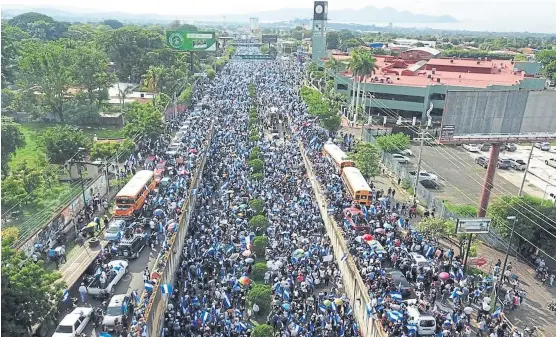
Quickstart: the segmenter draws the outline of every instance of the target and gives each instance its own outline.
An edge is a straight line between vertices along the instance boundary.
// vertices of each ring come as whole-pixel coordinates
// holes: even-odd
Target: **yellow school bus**
[[[154,172],[150,170],[140,170],[131,179],[117,194],[115,199],[116,201],[116,207],[114,213],[115,217],[131,217],[136,213],[141,210],[148,195],[155,187],[156,183],[154,177]]]
[[[370,206],[371,204],[372,194],[371,189],[365,179],[361,173],[358,168],[352,167],[345,167],[342,172],[341,178],[344,186],[355,202],[363,205]]]
[[[334,166],[335,170],[338,175],[342,175],[342,170],[346,167],[354,167],[354,162],[348,158],[347,154],[343,151],[336,145],[332,143],[326,143],[323,147],[323,156],[329,160]]]

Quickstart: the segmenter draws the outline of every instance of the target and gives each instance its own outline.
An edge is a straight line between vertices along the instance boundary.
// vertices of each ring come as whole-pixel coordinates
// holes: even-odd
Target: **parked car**
[[[511,152],[515,152],[517,149],[517,145],[513,143],[507,143],[504,145],[504,149],[507,151]]]
[[[405,150],[400,151],[400,155],[401,154],[405,156],[409,156],[407,157],[413,156],[413,152],[409,149],[405,149]]]
[[[106,310],[103,320],[102,324],[106,327],[108,331],[114,331],[116,324],[116,320],[121,323],[125,326],[128,320],[132,313],[132,308],[130,296],[125,294],[119,294],[113,296],[110,301]]]
[[[122,238],[117,247],[116,256],[121,257],[128,259],[138,258],[140,253],[145,246],[147,241],[146,235],[142,233],[136,233],[131,236]]]
[[[556,168],[556,158],[551,158],[547,160],[545,160],[545,164],[552,167]]]
[[[434,174],[426,172],[427,171],[420,171],[419,174],[419,181],[426,180],[432,180],[436,182],[438,181],[438,176]],[[417,171],[408,172],[411,174],[409,175],[415,176],[416,172]]]
[[[402,297],[406,297],[410,296],[412,290],[410,284],[402,272],[398,270],[390,270],[389,273],[396,286],[398,291],[402,294]]]
[[[463,147],[466,150],[470,152],[479,152],[480,150],[479,146],[475,144],[464,144]]]
[[[511,161],[509,159],[501,158],[499,158],[497,164],[497,168],[502,169],[510,169],[511,165]]]
[[[94,275],[90,275],[85,277],[84,282],[86,286],[87,293],[94,297],[99,298],[106,297],[112,293],[116,285],[122,278],[127,272],[128,265],[129,265],[128,261],[122,260],[113,260],[108,263],[105,270],[106,276],[106,282],[103,286],[100,282],[99,278]]]
[[[65,316],[62,320],[58,325],[52,337],[77,337],[82,333],[89,322],[94,308],[88,307],[76,307],[72,312]]]
[[[481,152],[482,151],[489,151],[491,147],[491,144],[485,143],[483,144],[479,144],[478,146]]]
[[[541,149],[543,151],[550,151],[551,147],[551,144],[548,142],[536,142],[535,144],[534,142],[534,147]]]
[[[122,235],[122,231],[126,228],[127,224],[125,220],[121,219],[115,219],[110,222],[107,230],[104,235],[104,239],[108,241],[116,241],[120,240]]]
[[[422,186],[428,189],[439,189],[441,186],[437,181],[428,179],[424,179],[419,181]]]
[[[523,160],[519,159],[510,159],[510,167],[514,169],[519,171],[523,171],[525,170],[527,165],[526,164]]]
[[[482,156],[475,158],[475,163],[484,168],[488,168],[489,158]]]
[[[401,163],[405,164],[409,163],[409,158],[401,154],[399,154],[395,153],[397,154],[392,154],[393,159],[398,162]]]

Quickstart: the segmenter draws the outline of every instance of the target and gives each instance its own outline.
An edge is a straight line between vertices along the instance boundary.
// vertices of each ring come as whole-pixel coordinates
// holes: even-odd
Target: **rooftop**
[[[425,87],[432,84],[478,88],[485,88],[491,85],[499,85],[510,86],[515,84],[524,78],[524,74],[520,71],[513,73],[514,65],[508,60],[496,60],[482,61],[479,65],[475,59],[447,59],[442,58],[429,60],[426,66],[431,67],[443,65],[456,65],[461,67],[474,68],[496,68],[500,67],[500,72],[497,71],[490,74],[486,74],[454,71],[436,71],[433,76],[431,70],[419,69],[418,66],[390,57],[375,55],[377,62],[378,69],[372,79],[367,77],[367,82],[371,82],[374,77],[378,77],[378,81],[383,80],[385,85],[391,84],[405,86]],[[350,56],[339,56],[333,56],[340,61],[348,61]],[[343,76],[352,77],[351,73],[344,71]],[[413,75],[402,75],[402,73],[413,72],[417,69]],[[429,74],[433,78],[427,78]],[[440,78],[440,83],[436,81]],[[391,65],[395,63],[394,67]]]
[[[416,48],[411,48],[406,51],[406,52],[415,51],[421,51],[426,52],[430,54],[435,56],[440,54],[441,52],[440,50],[430,47],[414,47]]]

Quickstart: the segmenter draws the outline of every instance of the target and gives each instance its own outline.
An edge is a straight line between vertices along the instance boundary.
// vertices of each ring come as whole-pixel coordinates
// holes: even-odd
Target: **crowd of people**
[[[211,117],[217,125],[198,192],[198,204],[189,225],[189,233],[182,255],[182,262],[176,276],[177,280],[165,316],[164,336],[249,336],[254,328],[252,319],[271,326],[275,336],[359,336],[360,332],[347,299],[344,295],[341,276],[304,168],[299,147],[288,136],[273,140],[262,125],[270,109],[297,100],[291,84],[301,72],[299,65],[289,64],[290,71],[284,72],[283,66],[276,62],[250,62],[232,61],[217,76],[208,90],[208,95],[211,99]],[[260,149],[260,158],[264,161],[263,180],[254,179],[248,162],[254,148]],[[255,213],[248,203],[255,199],[263,200],[266,225],[253,227],[249,220]],[[271,291],[270,304],[249,300],[249,292],[261,284],[268,284]],[[253,241],[264,236],[268,243],[262,257],[253,252]],[[262,279],[253,279],[253,265],[258,262],[266,263],[267,269]],[[258,122],[249,130],[249,109],[254,106],[258,109]],[[255,86],[256,98],[251,97],[248,88],[252,82]],[[249,138],[254,129],[261,138],[257,142]]]

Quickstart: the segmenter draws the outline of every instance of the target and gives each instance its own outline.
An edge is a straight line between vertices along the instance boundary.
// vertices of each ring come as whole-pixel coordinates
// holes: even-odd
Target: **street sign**
[[[485,218],[463,218],[457,219],[456,226],[456,234],[472,234],[485,233],[489,233],[489,229],[491,221],[491,219]]]
[[[487,264],[487,262],[485,258],[481,257],[482,258],[472,258],[468,260],[469,265],[474,265],[480,267],[486,264]]]
[[[216,51],[217,46],[217,42],[215,32],[205,31],[198,31],[194,32],[186,31],[166,31],[166,40],[170,48],[181,51]]]
[[[262,35],[262,43],[277,43],[277,39],[278,39],[277,35]]]
[[[260,54],[258,55],[234,55],[238,58],[240,58],[246,60],[273,60],[276,58],[272,55],[266,54]]]

